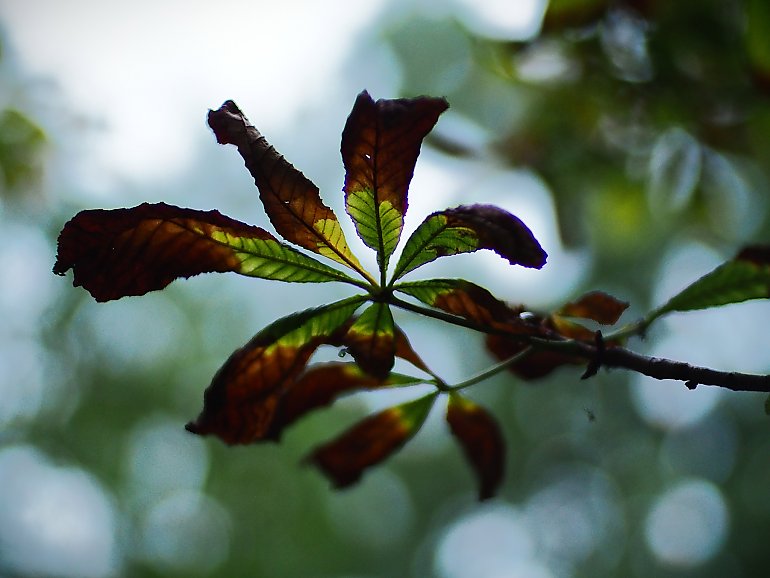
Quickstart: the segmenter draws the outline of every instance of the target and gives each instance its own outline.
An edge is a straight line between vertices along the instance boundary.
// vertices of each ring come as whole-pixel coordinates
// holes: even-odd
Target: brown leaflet
[[[319,188],[306,177],[273,148],[255,127],[251,125],[233,101],[228,100],[217,111],[209,110],[208,122],[215,134],[218,143],[236,145],[256,183],[267,215],[278,233],[285,239],[302,247],[333,259],[361,272],[361,265],[348,247],[336,215],[321,201]]]
[[[504,210],[492,205],[480,205],[462,206],[444,211],[449,227],[465,227],[472,230],[478,238],[480,248],[493,250],[513,264],[539,269],[546,263],[547,255],[529,229],[519,218]]]
[[[565,316],[591,319],[601,324],[610,325],[616,323],[622,314],[628,308],[629,303],[618,299],[606,293],[599,291],[594,291],[585,294],[575,301],[568,303],[561,308],[559,314]]]
[[[389,408],[366,418],[330,442],[318,448],[308,456],[307,460],[320,468],[323,473],[332,480],[335,487],[340,488],[350,486],[359,480],[364,470],[383,461],[406,443],[423,424],[435,400],[435,393],[415,401]]]
[[[538,379],[547,375],[560,366],[567,364],[585,365],[585,359],[553,351],[542,349],[535,349],[524,358],[509,366],[509,371],[526,380]],[[513,332],[536,337],[552,338],[554,333],[559,333],[560,328],[565,330],[564,336],[570,338],[593,337],[593,333],[584,328],[565,319],[559,319],[556,325],[551,317],[543,318],[535,315],[526,322],[520,321],[510,324],[505,324],[505,328]],[[488,334],[485,340],[486,348],[501,361],[506,360],[521,352],[529,346],[527,342],[514,336],[510,337],[504,335]]]
[[[491,326],[501,323],[518,323],[521,308],[514,309],[496,298],[486,289],[470,282],[464,282],[454,290],[438,294],[432,306],[456,315]]]
[[[214,434],[228,444],[247,444],[271,438],[270,432],[283,391],[304,368],[311,356],[322,340],[318,339],[301,347],[279,347],[266,354],[268,348],[256,342],[251,342],[235,352],[215,376],[204,394],[204,409],[195,421],[187,424],[186,430],[201,435]]]
[[[187,430],[200,435],[215,434],[228,444],[246,444],[268,439],[280,400],[299,374],[303,371],[314,351],[324,343],[337,343],[349,326],[347,321],[363,300],[362,298],[350,298],[333,304],[301,312],[276,321],[258,333],[243,347],[235,351],[217,373],[204,393],[204,408],[196,420],[187,424]]]
[[[301,417],[311,411],[330,404],[341,395],[350,392],[376,388],[389,385],[389,380],[379,379],[365,373],[354,363],[330,362],[309,367],[294,383],[287,387],[278,404],[278,410],[272,423],[268,437],[277,440],[284,429]]]
[[[376,302],[369,306],[354,322],[343,339],[343,343],[363,370],[377,378],[384,379],[392,368],[395,360],[395,327],[391,311],[386,303]]]
[[[224,216],[217,211],[200,211],[164,204],[146,204],[124,209],[82,211],[66,223],[58,239],[58,251],[53,273],[62,275],[72,268],[74,272],[74,285],[86,288],[97,301],[106,301],[130,295],[140,295],[163,288],[177,278],[193,276],[205,272],[240,271],[241,263],[233,249],[213,240],[212,233],[225,233],[236,237],[275,240],[267,231]]]
[[[447,408],[446,419],[454,436],[461,446],[466,458],[472,466],[479,481],[479,499],[483,501],[494,496],[503,478],[505,462],[505,444],[498,424],[489,412],[469,399],[454,393],[450,395]]]
[[[549,374],[557,368],[565,364],[584,365],[585,359],[547,350],[539,349],[533,351],[523,359],[509,366],[509,371],[525,380],[532,380],[541,378]],[[488,335],[485,341],[487,349],[500,361],[507,360],[525,349],[529,346],[524,342],[499,335]]]

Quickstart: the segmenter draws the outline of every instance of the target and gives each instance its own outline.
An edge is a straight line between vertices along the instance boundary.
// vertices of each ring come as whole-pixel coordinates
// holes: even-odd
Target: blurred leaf
[[[219,110],[209,112],[208,121],[219,143],[236,145],[256,183],[266,212],[275,229],[285,239],[361,272],[361,265],[349,249],[339,222],[331,209],[322,202],[318,188],[274,149],[249,121],[232,101],[226,101]]]
[[[538,269],[545,264],[547,256],[531,232],[523,222],[513,215],[495,206],[489,205],[472,205],[436,212],[428,216],[414,232],[405,245],[394,274],[394,280],[424,264],[443,256],[472,252],[481,249],[493,250],[511,263]]]
[[[364,301],[365,297],[352,297],[335,303],[293,314],[276,321],[259,332],[243,347],[235,351],[217,373],[204,393],[204,409],[196,420],[187,424],[188,431],[202,435],[215,434],[228,444],[246,444],[268,438],[283,391],[304,369],[312,353],[323,343],[340,340],[336,332],[346,330],[345,324]]]
[[[41,173],[40,161],[39,157],[46,140],[43,130],[22,113],[14,109],[5,109],[0,114],[0,178],[3,186],[1,190],[4,194],[13,192],[21,186],[35,180]]]
[[[672,128],[660,135],[653,147],[649,162],[649,170],[650,178],[648,196],[652,212],[676,212],[687,206],[691,199],[701,177],[702,154],[700,145],[696,139],[680,128]]]
[[[460,444],[479,481],[479,500],[485,500],[494,496],[503,478],[505,461],[505,444],[497,422],[489,412],[469,399],[453,392],[449,397],[446,419],[453,434]]]
[[[59,236],[57,258],[53,271],[62,276],[71,268],[74,272],[74,285],[86,288],[97,301],[106,301],[132,295],[142,295],[150,291],[162,289],[177,278],[188,277],[207,272],[236,272],[244,275],[291,282],[322,282],[351,280],[348,276],[309,257],[278,241],[265,230],[227,217],[216,211],[200,211],[163,204],[145,204],[126,209],[82,211],[66,223]]]
[[[685,311],[703,309],[750,300],[770,297],[770,246],[752,246],[744,249],[733,259],[723,264],[699,279],[669,300],[665,305],[653,312],[650,321],[672,311]]]
[[[364,371],[378,378],[384,378],[393,366],[396,348],[394,332],[395,330],[393,318],[389,306],[385,303],[378,302],[369,306],[352,325],[343,339],[343,342]]]
[[[748,0],[745,2],[746,8],[746,35],[747,51],[756,84],[767,94],[770,93],[770,4],[764,0]]]
[[[277,440],[284,429],[301,417],[313,410],[329,405],[341,395],[355,391],[375,389],[382,387],[411,385],[422,382],[419,378],[395,373],[390,373],[386,379],[377,378],[365,372],[355,363],[331,362],[312,366],[299,376],[296,381],[287,387],[278,402],[277,412],[270,426],[269,438]]]
[[[629,302],[621,301],[606,293],[597,291],[587,293],[575,301],[565,304],[558,312],[560,315],[590,319],[605,325],[611,325],[616,323],[622,314],[629,307]]]
[[[402,283],[395,286],[396,290],[406,293],[428,305],[482,324],[491,325],[498,323],[513,322],[519,319],[518,315],[521,309],[513,309],[493,296],[488,290],[471,282],[460,279],[432,279],[421,281]]]
[[[333,483],[336,488],[343,488],[351,485],[359,480],[364,470],[383,461],[405,444],[421,427],[428,415],[437,395],[433,393],[420,399],[386,409],[363,420],[337,438],[313,451],[307,459],[321,470]]]
[[[551,0],[548,4],[548,8],[544,17],[543,26],[543,31],[557,31],[569,27],[578,27],[587,26],[594,23],[602,17],[608,4],[608,0]]]
[[[435,125],[440,114],[449,107],[445,99],[422,97],[410,99],[381,99],[375,102],[365,90],[359,94],[342,134],[341,152],[346,172],[344,189],[347,210],[354,222],[359,235],[366,245],[377,251],[378,264],[383,272],[387,267],[388,261],[399,240],[408,203],[408,189],[423,139]]]

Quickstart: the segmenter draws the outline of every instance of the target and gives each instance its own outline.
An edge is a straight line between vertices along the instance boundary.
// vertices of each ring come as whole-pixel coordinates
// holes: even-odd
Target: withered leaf
[[[365,90],[357,98],[342,134],[341,152],[346,172],[344,187],[347,211],[355,223],[359,235],[365,244],[376,251],[381,270],[385,270],[389,259],[399,240],[408,203],[408,189],[423,139],[433,128],[440,114],[448,108],[447,101],[441,98],[422,97],[406,99],[382,99],[375,102]]]
[[[469,205],[436,212],[428,216],[407,241],[395,270],[394,277],[396,279],[417,268],[440,257],[475,251],[481,249],[490,249],[513,264],[539,269],[546,263],[547,255],[526,225],[517,217],[498,207],[490,205]]]
[[[456,393],[452,393],[449,398],[446,417],[452,433],[460,444],[479,481],[479,499],[484,500],[494,496],[503,478],[505,461],[505,444],[498,424],[489,412],[471,400]]]
[[[400,283],[393,288],[410,295],[428,305],[482,324],[491,326],[508,323],[509,324],[518,322],[521,309],[514,309],[492,295],[487,289],[468,281],[461,279],[431,279],[421,281]]]
[[[336,362],[311,365],[295,382],[286,388],[278,403],[278,408],[270,429],[269,437],[277,440],[282,431],[291,424],[311,411],[328,405],[342,395],[357,391],[393,386],[400,386],[419,383],[421,379],[394,373],[390,373],[384,380],[365,373],[356,363]]]
[[[304,369],[313,352],[322,344],[339,340],[334,333],[347,331],[345,324],[364,301],[364,297],[352,297],[332,304],[308,310],[285,317],[264,328],[244,346],[234,352],[214,377],[204,395],[204,409],[196,420],[187,424],[187,430],[200,435],[215,434],[228,444],[246,444],[268,438],[277,408],[285,390]]]
[[[622,314],[628,308],[629,303],[618,299],[606,293],[599,291],[594,291],[585,294],[578,299],[563,306],[558,313],[563,316],[576,317],[593,320],[601,324],[610,325],[616,323]]]
[[[208,121],[219,143],[236,145],[259,190],[261,199],[268,217],[278,233],[285,239],[302,247],[328,257],[357,271],[362,272],[361,265],[349,249],[339,222],[332,210],[321,201],[319,188],[276,151],[246,118],[233,101],[228,100],[217,110],[209,110]]]
[[[162,289],[177,278],[188,277],[207,272],[232,272],[270,279],[298,282],[350,281],[348,276],[311,258],[280,242],[265,230],[227,217],[216,211],[202,211],[177,207],[163,203],[146,204],[124,209],[82,211],[66,223],[58,238],[58,252],[53,272],[62,275],[72,268],[74,272],[74,285],[86,288],[97,301],[106,301],[132,295],[142,295],[150,291]]]
[[[308,456],[307,460],[318,467],[333,483],[336,488],[347,487],[357,482],[366,469],[381,462],[398,450],[417,432],[424,422],[436,398],[435,393],[414,401],[386,409],[363,420],[337,438],[318,448]]]

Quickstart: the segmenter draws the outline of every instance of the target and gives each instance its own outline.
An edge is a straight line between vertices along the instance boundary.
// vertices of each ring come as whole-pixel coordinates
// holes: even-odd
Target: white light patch
[[[523,40],[532,37],[538,32],[547,3],[545,0],[483,0],[459,0],[458,17],[473,31],[486,37],[513,40]]]
[[[100,578],[117,575],[119,564],[115,539],[115,515],[110,498],[95,478],[80,469],[52,466],[39,451],[31,447],[17,446],[0,450],[0,569],[26,575],[89,578]]]
[[[719,489],[711,483],[696,479],[680,483],[659,496],[649,513],[645,526],[645,538],[650,549],[657,559],[665,565],[682,568],[691,568],[707,562],[717,554],[723,545],[728,532],[729,520],[727,507]]]
[[[108,3],[92,0],[61,2],[49,0],[28,0],[24,2],[4,2],[0,14],[23,67],[34,74],[53,79],[67,101],[64,107],[104,128],[92,137],[84,154],[89,159],[86,172],[92,186],[104,186],[104,179],[150,180],[175,173],[187,166],[197,140],[207,135],[205,112],[230,98],[235,100],[246,110],[258,112],[263,133],[282,126],[307,102],[317,100],[335,85],[336,69],[355,41],[357,32],[377,14],[382,2],[361,2],[297,0],[278,2],[231,0],[203,2],[137,0],[130,3]],[[334,14],[334,26],[326,26],[330,14]]]
[[[180,491],[172,493],[154,505],[144,520],[142,542],[146,559],[165,573],[170,570],[190,575],[207,575],[224,563],[229,552],[231,523],[229,515],[216,501],[198,492],[192,491]]]
[[[553,578],[551,571],[535,558],[535,544],[525,517],[515,508],[503,505],[495,505],[480,508],[461,518],[447,529],[438,546],[434,563],[436,574],[442,578],[465,578],[470,576],[477,578]]]

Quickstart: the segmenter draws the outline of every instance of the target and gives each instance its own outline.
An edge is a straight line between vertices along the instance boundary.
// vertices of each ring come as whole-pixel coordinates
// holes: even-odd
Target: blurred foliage
[[[13,387],[24,387],[25,403],[14,417],[7,389],[0,412],[0,445],[31,444],[63,464],[74,464],[93,474],[109,493],[117,521],[124,576],[402,576],[456,578],[435,565],[448,528],[475,511],[474,485],[459,453],[426,430],[411,448],[349,492],[333,493],[316,474],[295,464],[308,450],[307,440],[322,438],[358,420],[363,408],[353,401],[302,421],[285,436],[281,448],[231,448],[171,434],[197,412],[203,387],[229,352],[247,340],[257,327],[237,303],[221,299],[205,278],[193,290],[171,286],[167,294],[130,303],[94,307],[85,293],[58,283],[32,331],[7,324],[0,334],[9,352],[25,342],[43,343],[46,357],[25,374],[24,357],[14,358]],[[704,0],[700,2],[552,0],[540,34],[528,41],[498,41],[471,34],[459,20],[421,17],[386,23],[382,33],[402,72],[402,93],[446,95],[452,111],[482,128],[491,140],[489,150],[475,150],[461,136],[439,135],[430,142],[448,154],[480,158],[492,156],[513,169],[532,169],[546,181],[554,198],[562,240],[570,248],[590,248],[592,267],[581,283],[588,289],[607,289],[642,308],[650,306],[657,275],[675,248],[694,241],[728,257],[738,245],[769,238],[768,197],[770,134],[770,10],[765,0]],[[585,384],[568,368],[533,388],[504,375],[473,394],[496,410],[511,448],[500,504],[510,504],[542,523],[532,533],[552,569],[546,576],[635,576],[764,577],[770,564],[766,536],[770,527],[768,422],[755,395],[726,395],[704,419],[675,428],[655,427],[641,416],[634,401],[638,380],[626,387],[623,374],[601,374]],[[718,553],[696,566],[662,564],[648,548],[644,526],[659,495],[679,480],[702,478],[719,488],[729,509],[729,535]],[[38,155],[45,138],[36,124],[8,107],[2,117],[0,156],[4,187],[23,189],[40,168]],[[54,231],[72,214],[69,208],[55,207],[39,221],[52,247]],[[161,506],[186,492],[197,498],[196,507],[166,516]],[[744,346],[755,357],[767,356],[766,336]],[[38,400],[33,396],[35,378],[50,384]],[[471,338],[457,335],[458,347],[472,356]],[[543,502],[549,491],[564,488],[562,501]],[[32,292],[21,285],[20,316]],[[482,552],[492,538],[467,545]],[[280,299],[289,302],[296,296],[289,287]],[[728,327],[709,328],[717,339]],[[211,168],[203,158],[198,166],[202,172]]]

